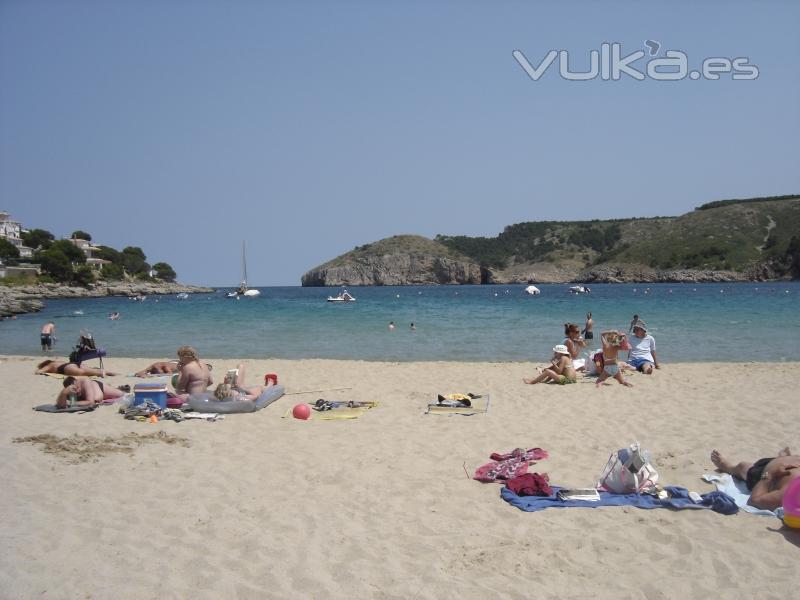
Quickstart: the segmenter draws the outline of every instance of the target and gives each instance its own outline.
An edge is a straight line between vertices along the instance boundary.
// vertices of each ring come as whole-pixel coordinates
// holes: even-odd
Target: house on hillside
[[[32,249],[24,245],[20,237],[22,229],[20,223],[12,220],[9,213],[5,211],[0,211],[0,237],[13,244],[19,252],[21,258],[31,258],[33,253]]]
[[[68,240],[82,251],[86,258],[86,264],[100,271],[103,265],[112,263],[110,261],[99,258],[93,256],[93,252],[99,251],[101,249],[92,245],[90,241],[79,238],[71,238]]]

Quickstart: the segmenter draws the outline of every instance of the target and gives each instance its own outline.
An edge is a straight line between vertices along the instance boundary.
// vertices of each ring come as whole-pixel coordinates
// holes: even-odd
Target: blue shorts
[[[648,364],[654,366],[653,362],[646,359],[636,358],[628,361],[628,363],[638,371],[643,371],[643,365]]]

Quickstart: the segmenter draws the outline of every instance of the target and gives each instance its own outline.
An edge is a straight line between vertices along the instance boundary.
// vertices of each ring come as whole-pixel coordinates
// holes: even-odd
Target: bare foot
[[[602,387],[605,384],[601,381],[596,381],[595,384],[598,389]]]
[[[534,379],[524,378],[523,381],[526,384],[535,384],[536,382]]]
[[[791,456],[791,452],[789,447],[788,446],[784,448],[778,453],[778,457]]]
[[[722,457],[718,450],[714,449],[711,453],[710,458],[712,462],[715,466],[717,470],[723,473],[732,473],[732,465],[726,459]]]
[[[633,387],[633,384],[630,383],[626,381],[625,381],[621,384],[627,387]]]

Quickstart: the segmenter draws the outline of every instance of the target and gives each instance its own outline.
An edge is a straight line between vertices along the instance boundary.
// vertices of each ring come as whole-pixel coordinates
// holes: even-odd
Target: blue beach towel
[[[553,492],[551,496],[544,497],[538,496],[519,496],[505,486],[501,490],[501,497],[514,506],[526,512],[534,512],[550,508],[561,508],[578,507],[593,508],[607,506],[631,506],[643,509],[665,508],[682,509],[692,508],[697,509],[710,508],[716,512],[724,514],[735,514],[738,510],[734,500],[722,492],[712,492],[701,496],[703,502],[696,504],[690,499],[686,488],[674,487],[664,488],[671,493],[672,497],[662,500],[647,494],[614,494],[607,492],[599,491],[600,501],[571,500],[565,501],[558,499],[557,495],[560,487],[552,486]]]

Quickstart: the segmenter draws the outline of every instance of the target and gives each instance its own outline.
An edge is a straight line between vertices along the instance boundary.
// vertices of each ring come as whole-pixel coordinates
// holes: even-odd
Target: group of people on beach
[[[587,341],[594,338],[592,312],[586,314],[585,326],[582,331],[576,323],[564,323],[564,336],[563,342],[553,347],[553,356],[549,365],[541,370],[536,377],[522,379],[527,384],[534,384],[546,382],[565,384],[576,383],[580,371],[597,377],[596,384],[599,388],[607,378],[612,378],[624,386],[633,387],[624,377],[622,372],[627,369],[636,370],[648,375],[660,367],[656,354],[655,339],[648,333],[646,323],[640,319],[638,315],[634,315],[628,331],[634,335],[632,339],[628,338],[627,333],[617,330],[608,330],[600,334],[601,348],[589,354],[588,359],[580,357],[588,345]],[[628,351],[627,361],[620,361],[620,352]]]
[[[63,386],[56,399],[56,408],[65,408],[69,406],[84,406],[115,400],[131,390],[129,385],[116,388],[96,379],[119,374],[103,369],[83,366],[75,362],[52,359],[46,359],[37,365],[36,374],[64,375]],[[185,402],[194,394],[206,393],[209,387],[213,385],[212,366],[200,360],[195,349],[185,344],[177,350],[177,360],[157,361],[136,373],[135,377],[147,377],[155,375],[172,375],[177,397]],[[224,380],[214,390],[213,395],[218,401],[256,400],[265,389],[275,384],[274,380],[265,381],[265,385],[246,385],[245,380],[245,364],[239,363],[236,368],[229,371]]]
[[[587,313],[583,331],[574,323],[566,323],[563,342],[554,346],[552,362],[537,377],[523,380],[530,384],[549,382],[564,384],[576,383],[579,371],[597,376],[597,386],[612,377],[622,385],[631,386],[623,377],[623,370],[637,370],[645,374],[651,374],[660,367],[656,354],[655,340],[648,332],[646,323],[635,314],[627,332],[608,330],[599,335],[603,347],[588,355],[588,359],[581,357],[593,336],[594,321],[591,313]],[[761,509],[774,510],[780,506],[789,483],[800,476],[800,456],[794,456],[788,448],[783,448],[776,456],[759,459],[753,463],[729,461],[714,449],[709,457],[719,471],[744,481],[751,494],[749,504]],[[76,362],[47,359],[37,365],[36,374],[64,375],[63,386],[56,399],[56,407],[82,406],[114,401],[131,391],[128,385],[115,387],[97,379],[118,374],[102,369],[83,366]],[[213,384],[212,366],[201,361],[195,349],[185,344],[177,349],[177,359],[154,362],[136,373],[136,378],[171,374],[178,398],[187,401],[190,395],[206,393]],[[265,381],[265,385],[246,386],[244,363],[239,363],[236,369],[230,370],[213,392],[214,397],[221,401],[254,400],[275,381]],[[56,327],[50,320],[41,330],[42,350],[50,351]],[[619,353],[628,351],[627,361],[620,360]]]

